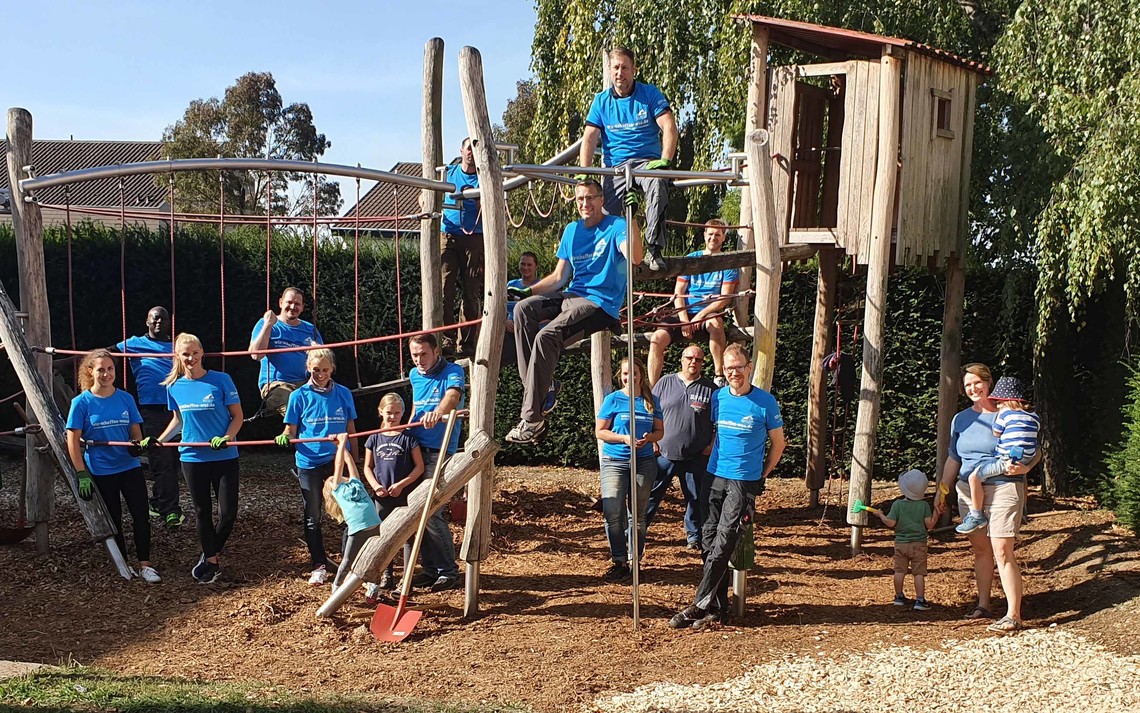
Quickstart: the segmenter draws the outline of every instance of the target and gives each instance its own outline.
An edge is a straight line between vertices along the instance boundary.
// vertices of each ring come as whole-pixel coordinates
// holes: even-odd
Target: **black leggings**
[[[378,534],[379,525],[349,534],[346,527],[343,542],[342,559],[333,582],[333,586],[339,586],[350,571],[354,561],[368,539]]]
[[[106,506],[115,530],[114,538],[125,558],[126,551],[122,530],[122,504],[121,500],[125,502],[132,519],[134,540],[138,560],[145,562],[150,560],[151,541],[151,530],[149,520],[149,507],[145,481],[141,467],[114,474],[93,476],[93,479]]]
[[[203,555],[207,558],[214,557],[222,551],[235,523],[238,506],[238,458],[220,461],[200,462],[182,462],[183,474],[195,508],[197,532]],[[213,508],[212,495],[216,495],[218,502],[218,518],[216,526],[213,520]]]

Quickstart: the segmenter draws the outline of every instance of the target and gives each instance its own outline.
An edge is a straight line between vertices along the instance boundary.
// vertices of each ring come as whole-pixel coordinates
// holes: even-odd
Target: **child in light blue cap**
[[[937,519],[925,497],[928,479],[921,470],[913,469],[899,475],[898,486],[904,497],[894,501],[886,515],[879,509],[866,508],[876,514],[885,525],[895,529],[894,572],[895,606],[906,606],[908,602],[904,594],[904,580],[908,570],[913,574],[915,587],[916,599],[913,609],[921,611],[929,610],[931,606],[925,597],[925,577],[927,573],[927,552],[928,532],[934,525]]]

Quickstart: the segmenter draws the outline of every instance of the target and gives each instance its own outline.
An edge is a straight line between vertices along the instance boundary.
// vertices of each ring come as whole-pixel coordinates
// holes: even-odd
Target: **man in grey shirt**
[[[651,492],[646,514],[647,527],[651,522],[676,473],[686,505],[684,523],[688,550],[699,550],[707,496],[707,467],[713,436],[710,403],[716,387],[713,381],[702,375],[705,356],[700,346],[691,343],[682,353],[680,371],[661,377],[653,387],[653,395],[663,412],[665,437],[658,443],[658,473]]]

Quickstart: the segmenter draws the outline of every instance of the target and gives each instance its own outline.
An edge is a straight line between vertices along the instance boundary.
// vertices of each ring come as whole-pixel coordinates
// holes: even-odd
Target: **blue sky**
[[[204,0],[195,3],[143,1],[90,2],[41,0],[5,4],[5,57],[22,64],[17,71],[11,64],[3,79],[4,108],[20,105],[32,112],[37,139],[160,139],[163,128],[179,119],[192,99],[219,96],[239,76],[250,71],[271,71],[285,102],[308,102],[318,129],[334,143],[323,160],[387,170],[398,160],[421,160],[420,119],[423,50],[426,42],[435,35],[445,40],[444,95],[444,156],[453,157],[466,133],[458,77],[458,53],[465,44],[479,49],[483,58],[487,99],[492,121],[499,121],[518,80],[528,76],[535,15],[532,0],[493,0],[481,3],[441,1],[411,2],[324,2]],[[345,183],[342,189],[347,209],[355,198],[355,187]]]

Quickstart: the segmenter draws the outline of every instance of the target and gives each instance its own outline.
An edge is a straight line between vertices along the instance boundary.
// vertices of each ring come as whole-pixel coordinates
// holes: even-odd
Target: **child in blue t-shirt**
[[[142,438],[141,424],[143,420],[134,398],[128,392],[115,388],[116,369],[114,360],[107,349],[99,349],[87,354],[80,363],[78,377],[80,392],[72,401],[66,424],[66,436],[68,451],[77,475],[77,492],[81,499],[90,500],[97,489],[102,498],[114,527],[114,538],[121,552],[127,555],[122,531],[122,503],[125,502],[132,518],[134,543],[139,562],[138,575],[149,583],[161,582],[160,577],[150,562],[151,534],[146,486],[138,455],[138,447],[91,445],[84,448],[85,442],[139,442]]]
[[[337,447],[332,476],[324,481],[322,490],[325,509],[333,519],[346,525],[342,559],[332,586],[333,592],[342,583],[357,556],[369,538],[377,536],[381,520],[366,486],[361,480],[353,457],[347,453],[348,434],[342,433],[335,436]],[[345,469],[349,470],[347,476],[343,474]]]
[[[396,508],[406,506],[408,494],[421,482],[425,467],[419,441],[405,429],[400,428],[405,411],[405,403],[397,393],[388,393],[381,400],[378,410],[381,420],[381,431],[370,436],[365,444],[364,459],[364,476],[374,496],[379,514],[382,520],[388,517]],[[377,585],[369,585],[368,598],[375,599],[378,590],[391,589],[394,585],[394,568],[391,562]],[[404,550],[405,571],[409,571],[410,544],[405,543]]]
[[[990,397],[998,406],[998,412],[994,419],[992,432],[997,439],[992,456],[980,460],[978,465],[968,477],[970,492],[970,512],[955,529],[959,534],[968,534],[988,525],[988,519],[984,513],[984,484],[988,481],[1006,476],[1009,464],[1026,464],[1036,456],[1041,421],[1038,415],[1030,409],[1025,398],[1025,390],[1020,380],[1015,377],[1003,377],[998,380]]]

